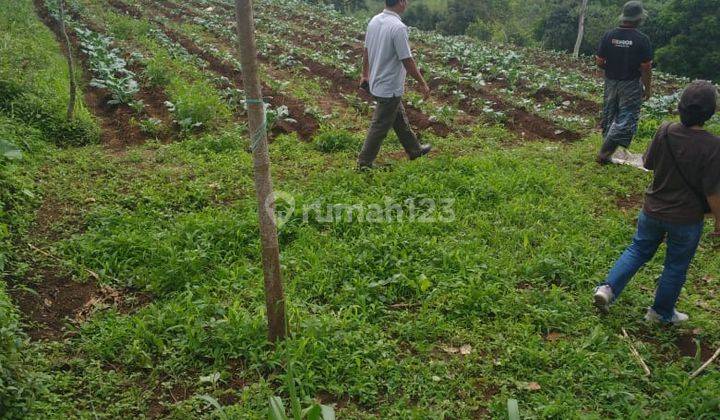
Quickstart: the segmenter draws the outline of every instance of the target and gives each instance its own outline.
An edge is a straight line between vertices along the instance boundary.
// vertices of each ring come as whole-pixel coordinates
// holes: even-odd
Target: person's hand
[[[367,77],[363,76],[361,78],[359,87],[364,90],[368,91],[368,93],[370,89],[369,84],[369,80]]]
[[[420,91],[423,95],[424,99],[428,99],[431,93],[431,90],[429,86],[425,81],[420,87]]]

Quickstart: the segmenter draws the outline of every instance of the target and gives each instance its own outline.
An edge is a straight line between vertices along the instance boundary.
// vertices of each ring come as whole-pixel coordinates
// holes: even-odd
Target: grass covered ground
[[[0,302],[0,363],[0,404],[6,417],[53,418],[203,417],[264,418],[270,395],[288,396],[286,366],[290,365],[301,397],[335,405],[339,418],[440,418],[505,417],[507,398],[518,399],[523,418],[639,418],[717,417],[720,413],[720,371],[715,367],[691,382],[687,376],[720,344],[717,242],[704,241],[679,305],[693,320],[680,330],[648,326],[641,320],[662,266],[662,254],[643,270],[609,316],[600,317],[591,306],[591,292],[629,241],[649,175],[628,167],[599,168],[591,159],[600,139],[595,133],[576,143],[521,142],[502,128],[478,125],[466,135],[426,136],[439,150],[431,158],[407,163],[394,139],[388,139],[380,160],[393,164],[389,170],[363,174],[354,172],[354,160],[363,135],[327,125],[313,143],[299,142],[295,135],[279,135],[270,147],[276,189],[293,196],[297,209],[279,231],[292,337],[274,349],[267,343],[251,157],[246,151],[243,125],[227,124],[210,133],[167,144],[152,141],[117,152],[99,144],[61,149],[43,126],[1,110],[0,133],[24,149],[25,160],[1,163],[3,179],[13,179],[0,221],[8,227]],[[301,206],[314,204],[380,205],[411,199],[452,200],[455,220],[448,223],[376,223],[303,221]],[[42,54],[32,55],[22,48],[7,50],[15,63],[27,58],[31,74],[44,74],[40,62],[63,59],[51,33],[36,22],[31,2],[24,0],[0,14],[6,46],[42,41]],[[31,340],[20,330],[18,308],[26,313],[31,288],[50,298],[49,308],[61,303],[42,286],[53,283],[89,299],[50,331],[24,317]],[[647,379],[620,335],[623,326],[654,373]],[[659,121],[645,120],[634,149],[643,150]],[[58,69],[51,75],[55,87],[40,97],[59,96],[67,76]],[[201,396],[211,396],[224,408],[217,410]],[[4,30],[23,21],[27,30]],[[3,80],[20,80],[17,74],[3,73]],[[147,41],[149,53],[159,48]]]

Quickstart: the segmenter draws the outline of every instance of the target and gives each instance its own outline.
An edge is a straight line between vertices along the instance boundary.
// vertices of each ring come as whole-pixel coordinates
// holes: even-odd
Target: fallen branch
[[[690,378],[693,379],[700,375],[703,371],[707,369],[719,356],[720,358],[720,347],[711,358],[707,361],[697,370],[695,372],[691,374]]]
[[[629,346],[630,350],[632,354],[636,359],[642,367],[645,372],[645,376],[651,376],[651,372],[649,368],[637,350],[634,346],[629,336],[624,328],[622,328],[623,336],[626,340]]]

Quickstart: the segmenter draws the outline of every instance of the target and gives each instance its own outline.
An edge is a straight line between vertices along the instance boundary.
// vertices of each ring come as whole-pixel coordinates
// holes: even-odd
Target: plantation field
[[[662,254],[642,271],[607,317],[594,312],[591,293],[630,240],[650,175],[627,166],[598,167],[593,157],[601,141],[598,129],[603,77],[588,61],[539,50],[514,48],[411,30],[414,53],[434,92],[426,101],[411,83],[406,99],[409,121],[436,150],[426,159],[409,162],[392,133],[378,159],[389,168],[369,173],[356,173],[354,163],[372,114],[372,99],[358,89],[364,22],[294,0],[255,1],[259,62],[267,110],[273,178],[284,218],[279,233],[291,337],[274,347],[268,343],[252,157],[248,150],[245,97],[235,37],[234,4],[229,0],[69,0],[66,23],[81,88],[73,122],[65,119],[69,79],[57,0],[16,0],[0,3],[0,297],[0,418],[267,418],[270,398],[279,395],[289,411],[293,392],[305,407],[314,402],[334,406],[337,418],[507,418],[507,399],[518,400],[521,418],[715,418],[720,416],[720,370],[716,364],[692,381],[688,376],[720,346],[720,244],[705,237],[678,307],[691,315],[691,323],[676,329],[652,326],[641,321],[662,266]],[[659,73],[653,98],[645,104],[634,151],[643,151],[662,121],[673,117],[683,79]],[[394,220],[358,220],[341,211],[352,208],[393,207]],[[635,347],[653,372],[647,377],[629,349]],[[720,134],[720,121],[716,116],[708,130]]]

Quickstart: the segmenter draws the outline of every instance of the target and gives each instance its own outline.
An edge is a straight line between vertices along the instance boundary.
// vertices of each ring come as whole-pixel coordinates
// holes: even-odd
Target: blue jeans
[[[687,277],[687,272],[699,245],[704,226],[703,222],[685,225],[664,222],[653,218],[642,212],[639,218],[637,231],[632,244],[623,254],[610,272],[604,284],[610,285],[616,299],[640,268],[653,258],[663,240],[667,238],[667,255],[665,261],[664,270],[658,284],[653,308],[661,317],[664,321],[669,322],[673,317],[676,304]]]
[[[602,130],[604,141],[615,146],[629,147],[633,138],[637,131],[641,108],[643,103],[643,98],[644,88],[640,79],[625,81],[606,79],[605,83],[604,104],[603,109]]]

